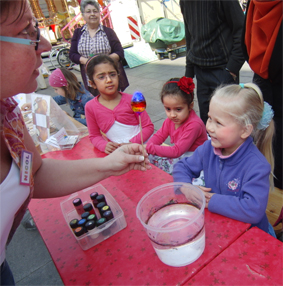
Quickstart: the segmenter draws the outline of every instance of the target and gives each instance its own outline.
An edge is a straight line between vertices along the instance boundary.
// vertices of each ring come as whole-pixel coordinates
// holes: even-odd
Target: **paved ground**
[[[27,230],[21,225],[18,229],[7,251],[7,259],[14,274],[16,285],[63,285],[59,275],[40,235],[37,230]],[[179,55],[177,59],[171,61],[167,58],[160,61],[156,61],[131,69],[127,68],[126,71],[130,84],[126,91],[131,94],[138,90],[144,93],[147,103],[147,111],[151,118],[156,130],[160,128],[166,116],[162,105],[159,99],[159,93],[164,82],[172,77],[180,77],[184,75],[185,67],[185,56]],[[241,70],[240,82],[244,83],[252,81],[252,72],[246,63]],[[42,94],[55,95],[52,88],[49,87],[46,89],[36,91]],[[71,111],[67,106],[62,106],[64,110]],[[198,107],[196,102],[194,107],[198,113]],[[74,72],[80,79],[80,73],[75,71]]]

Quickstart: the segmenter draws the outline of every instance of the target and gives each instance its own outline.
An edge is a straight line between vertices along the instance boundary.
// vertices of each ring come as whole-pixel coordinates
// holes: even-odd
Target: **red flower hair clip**
[[[169,81],[165,84],[173,83],[177,83],[177,84],[181,90],[188,94],[194,95],[193,94],[193,90],[194,92],[195,85],[192,78],[187,77],[183,76],[179,81]]]
[[[183,76],[177,83],[177,84],[181,90],[188,94],[192,94],[194,90],[195,86],[195,85],[192,78],[187,77]]]

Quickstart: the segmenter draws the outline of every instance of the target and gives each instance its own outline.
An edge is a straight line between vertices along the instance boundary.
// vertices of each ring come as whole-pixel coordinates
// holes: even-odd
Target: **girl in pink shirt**
[[[193,109],[194,104],[193,100],[194,96],[194,88],[195,86],[191,78],[183,77],[181,79],[177,78],[174,78],[165,83],[161,92],[161,100],[164,106],[167,117],[162,126],[149,140],[146,146],[146,149],[149,154],[150,162],[170,174],[173,172],[173,165],[183,157],[190,156],[195,149],[207,140],[207,135],[205,126],[202,120],[197,115]],[[168,137],[169,135],[172,146],[166,146],[162,145]]]
[[[86,67],[87,74],[90,80],[91,86],[99,91],[99,95],[88,102],[85,107],[85,112],[89,136],[92,143],[97,149],[108,154],[112,153],[116,149],[123,144],[128,143],[141,143],[141,139],[138,116],[132,111],[131,104],[132,95],[121,92],[119,92],[119,70],[117,65],[108,55],[100,55],[92,58],[87,62]],[[142,132],[144,141],[145,141],[154,133],[154,126],[145,110],[141,115]]]

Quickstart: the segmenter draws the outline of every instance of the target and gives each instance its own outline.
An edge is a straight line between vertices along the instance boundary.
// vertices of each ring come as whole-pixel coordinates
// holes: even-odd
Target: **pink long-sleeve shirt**
[[[85,108],[85,112],[89,134],[89,138],[94,146],[101,151],[104,152],[108,141],[105,140],[100,131],[107,133],[116,120],[119,122],[126,125],[139,125],[139,120],[138,115],[134,113],[131,107],[131,103],[132,95],[125,93],[121,92],[122,97],[119,103],[113,110],[109,109],[101,104],[98,100],[100,95],[91,100],[86,104]],[[143,139],[145,141],[153,134],[154,130],[154,126],[151,120],[146,111],[141,113],[141,119]],[[130,142],[135,143],[141,143],[141,138],[140,133],[130,139]]]
[[[208,139],[207,136],[205,125],[195,112],[194,110],[191,110],[189,116],[185,122],[179,127],[175,130],[175,124],[168,117],[164,122],[161,128],[151,137],[146,146],[146,149],[149,154],[156,155],[161,156],[159,157],[177,158],[189,151],[194,151],[197,147],[201,145]],[[170,141],[173,146],[160,146],[168,137],[170,135]]]

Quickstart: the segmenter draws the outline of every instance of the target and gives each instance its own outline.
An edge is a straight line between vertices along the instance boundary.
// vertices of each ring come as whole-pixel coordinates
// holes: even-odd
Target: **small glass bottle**
[[[107,226],[105,223],[107,223],[107,219],[104,217],[100,218],[96,223],[97,227],[102,226],[101,228],[105,227],[106,228],[102,231],[102,235],[105,236],[109,237],[111,234],[110,228],[108,227]],[[105,225],[103,226],[104,223]]]
[[[111,210],[106,210],[108,211],[103,212],[102,216],[105,218],[106,218],[107,221],[112,220],[110,219],[114,218],[113,214]]]
[[[83,207],[85,212],[89,212],[91,214],[95,214],[95,211],[91,203],[88,203],[83,206],[85,207]]]
[[[87,219],[87,217],[91,214],[88,212],[84,212],[81,216],[82,219]]]
[[[77,227],[74,231],[75,236],[78,238],[79,245],[80,243],[82,247],[83,247],[87,246],[88,242],[88,238],[86,237],[80,237],[83,236],[85,234],[86,230],[82,227]]]
[[[94,220],[90,220],[86,222],[85,226],[88,231],[89,231],[95,228],[96,226],[96,224]]]
[[[100,234],[95,232],[96,222],[93,220],[89,220],[88,222],[87,220],[86,226],[85,224],[87,231],[88,229],[88,234],[89,232],[88,236],[90,239],[94,239],[98,237],[99,235]]]
[[[85,231],[83,227],[76,227],[78,228],[74,229],[74,235],[75,233],[76,237],[79,237],[83,235],[84,233],[85,235]]]
[[[97,205],[97,209],[98,209],[101,216],[102,216],[102,214],[101,210],[105,205],[106,207],[106,203],[104,202],[99,202]]]
[[[92,220],[97,221],[98,218],[97,217],[95,214],[91,214],[87,217],[87,221],[88,221]]]
[[[73,204],[76,209],[77,213],[80,215],[85,212],[83,206],[82,202],[80,198],[77,198],[73,200]]]
[[[97,199],[95,198],[99,195],[98,194],[97,192],[94,192],[90,194],[90,197],[92,201],[94,207],[96,207],[98,203]]]
[[[111,210],[111,208],[107,205],[105,205],[105,206],[101,208],[101,211],[102,213],[106,211]]]
[[[78,219],[75,219],[71,220],[69,224],[73,232],[74,232],[74,231],[78,226]]]
[[[82,219],[78,221],[78,227],[83,227],[86,233],[87,230],[85,229],[85,225],[87,221],[86,219]]]
[[[98,203],[102,202],[106,202],[104,203],[107,204],[105,196],[102,194],[101,194],[97,196],[96,199],[98,202]]]
[[[106,218],[99,218],[101,219],[97,220],[96,225],[98,227],[105,223],[106,222]]]

